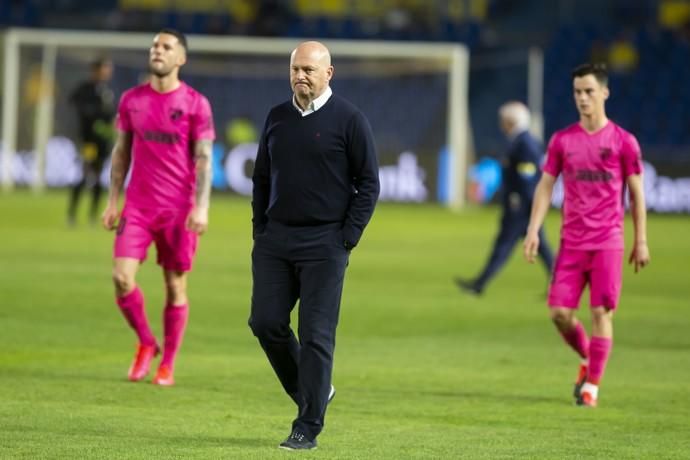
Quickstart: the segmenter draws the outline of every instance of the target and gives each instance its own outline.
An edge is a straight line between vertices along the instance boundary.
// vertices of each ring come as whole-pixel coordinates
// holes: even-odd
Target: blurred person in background
[[[611,73],[625,74],[629,74],[637,70],[640,57],[636,46],[628,31],[623,31],[609,44],[609,49],[607,63],[608,68]]]
[[[290,63],[290,82],[293,92],[292,99],[272,108],[268,115],[261,135],[253,177],[253,237],[252,266],[253,286],[249,324],[286,392],[298,406],[298,414],[292,424],[292,432],[279,448],[291,450],[316,448],[317,437],[323,429],[326,409],[336,391],[331,383],[336,329],[345,274],[351,252],[358,243],[373,213],[380,189],[375,142],[368,120],[355,106],[332,92],[329,83],[334,72],[329,51],[322,43],[311,41],[302,43],[292,52]],[[298,341],[290,325],[290,314],[299,298]]]
[[[528,108],[522,102],[512,101],[501,106],[498,111],[500,128],[510,142],[508,149],[503,159],[503,172],[502,215],[498,234],[495,240],[492,251],[484,267],[477,277],[469,279],[456,277],[456,283],[461,290],[477,295],[481,294],[489,282],[506,263],[515,245],[526,234],[535,189],[540,177],[540,168],[543,155],[541,144],[529,131],[530,115]],[[552,251],[545,237],[544,230],[539,228],[540,242],[538,251],[547,273],[551,273],[553,262]]]
[[[646,211],[642,175],[643,169],[640,147],[635,137],[607,118],[604,104],[609,96],[607,67],[600,64],[583,64],[572,72],[574,101],[579,114],[579,121],[555,133],[550,140],[542,176],[536,190],[528,229],[524,244],[524,257],[533,264],[541,240],[539,232],[549,207],[556,178],[562,174],[565,192],[562,213],[561,242],[548,295],[550,317],[565,341],[581,358],[574,394],[576,405],[595,407],[598,401],[598,391],[612,347],[613,339],[613,315],[618,305],[622,283],[622,269],[624,253],[624,190],[628,189],[634,229],[634,242],[629,258],[636,273],[650,262],[646,231]],[[590,340],[581,322],[575,316],[583,290],[589,284],[592,326]]]
[[[72,188],[69,200],[68,213],[68,221],[69,225],[75,225],[78,206],[82,192],[85,186],[91,187],[92,197],[89,217],[92,224],[97,222],[102,190],[100,179],[104,165],[109,155],[113,137],[113,119],[115,115],[115,105],[113,92],[109,85],[113,70],[112,62],[107,57],[102,57],[91,63],[91,77],[77,86],[70,96],[70,101],[76,109],[79,124],[80,136],[80,143],[79,148],[83,170],[82,177]]]
[[[186,63],[187,45],[185,36],[174,29],[163,29],[155,37],[149,52],[149,81],[128,90],[120,100],[117,119],[117,139],[113,151],[110,195],[102,219],[104,227],[109,230],[116,229],[113,276],[117,304],[128,323],[134,329],[139,341],[136,354],[128,373],[130,381],[140,381],[148,374],[152,360],[161,350],[149,326],[145,313],[144,298],[135,278],[141,263],[146,259],[148,247],[155,242],[157,250],[157,261],[163,270],[166,292],[166,304],[163,312],[164,336],[162,359],[153,380],[154,384],[168,386],[174,384],[174,362],[182,341],[188,318],[187,278],[197,249],[198,236],[207,230],[212,174],[212,144],[215,134],[210,104],[204,96],[179,79],[179,69]],[[120,215],[119,200],[131,164],[131,177],[126,192],[124,207]]]

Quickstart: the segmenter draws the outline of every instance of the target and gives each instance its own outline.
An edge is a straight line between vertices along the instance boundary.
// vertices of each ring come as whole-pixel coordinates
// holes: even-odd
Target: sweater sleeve
[[[253,184],[252,207],[253,214],[252,221],[253,226],[252,233],[253,237],[262,232],[267,220],[266,211],[268,206],[270,194],[270,157],[269,157],[266,143],[267,131],[269,124],[270,115],[268,116],[260,139],[252,179]]]
[[[348,125],[348,136],[349,140],[348,153],[349,171],[351,175],[354,189],[347,211],[343,227],[343,236],[348,246],[352,247],[356,246],[360,239],[362,234],[372,215],[378,198],[380,189],[377,157],[372,130],[367,120],[361,112],[357,112],[352,117]]]

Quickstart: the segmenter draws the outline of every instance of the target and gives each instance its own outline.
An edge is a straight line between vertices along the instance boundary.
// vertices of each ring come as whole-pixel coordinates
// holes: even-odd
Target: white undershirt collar
[[[310,103],[308,107],[303,110],[297,103],[294,94],[292,100],[293,105],[299,112],[303,117],[308,115],[320,109],[329,99],[333,93],[331,87],[327,86],[324,92]]]

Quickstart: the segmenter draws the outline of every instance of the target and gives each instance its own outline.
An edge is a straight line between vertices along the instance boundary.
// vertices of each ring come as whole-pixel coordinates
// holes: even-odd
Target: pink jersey
[[[630,176],[643,173],[640,148],[634,136],[609,120],[605,127],[594,133],[588,133],[577,123],[555,133],[549,143],[546,162],[543,171],[555,177],[562,173],[565,193],[562,212],[563,220],[561,235],[563,248],[584,250],[624,249],[623,229],[625,180]]]
[[[215,136],[214,126],[209,102],[203,95],[184,83],[173,91],[166,93],[158,93],[147,83],[128,90],[123,94],[118,108],[117,125],[118,130],[132,133],[132,165],[130,181],[126,193],[126,204],[142,209],[189,208],[193,205],[196,185],[195,167],[193,157],[194,140],[213,140]]]

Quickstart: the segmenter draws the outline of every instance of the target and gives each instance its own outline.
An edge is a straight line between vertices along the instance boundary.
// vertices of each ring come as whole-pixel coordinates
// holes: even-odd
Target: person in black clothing
[[[336,327],[338,320],[344,277],[350,253],[357,245],[373,213],[380,189],[377,160],[373,135],[367,119],[357,108],[332,92],[329,83],[334,71],[328,49],[323,44],[311,41],[302,43],[292,52],[290,64],[290,83],[294,93],[292,99],[272,108],[268,116],[260,139],[253,177],[253,239],[252,264],[253,286],[249,324],[265,352],[284,389],[298,407],[291,434],[279,447],[287,449],[311,449],[316,447],[316,439],[323,427],[326,408],[335,392],[331,382]],[[290,327],[290,313],[300,299],[298,322],[299,342]]]
[[[456,278],[456,284],[464,291],[478,295],[483,292],[487,284],[504,265],[518,240],[525,235],[529,221],[534,192],[540,177],[540,167],[542,152],[539,142],[529,133],[530,113],[526,106],[519,102],[508,102],[499,108],[499,121],[501,129],[510,141],[510,145],[504,160],[503,177],[502,214],[499,233],[496,238],[491,255],[481,273],[474,279]],[[545,266],[550,275],[553,265],[553,257],[551,249],[541,228],[539,235],[540,237],[539,255]]]
[[[98,221],[99,202],[102,190],[100,179],[104,164],[108,157],[113,133],[112,123],[115,114],[114,95],[108,83],[111,78],[113,69],[112,62],[106,58],[99,58],[91,64],[91,78],[77,86],[70,96],[70,101],[75,107],[79,123],[80,135],[80,149],[83,171],[81,180],[72,187],[69,201],[68,214],[68,223],[73,226],[76,222],[76,216],[78,205],[83,188],[87,185],[92,188],[92,199],[89,217],[92,224]]]

